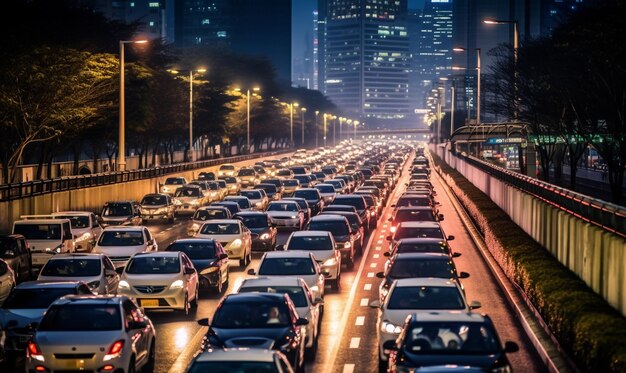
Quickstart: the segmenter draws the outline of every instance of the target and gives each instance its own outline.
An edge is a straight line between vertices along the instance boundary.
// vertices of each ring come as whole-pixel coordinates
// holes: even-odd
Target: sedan
[[[14,273],[10,266],[4,260],[0,259],[0,305],[7,298],[12,290],[16,285],[16,278]]]
[[[225,349],[219,349],[203,352],[195,356],[194,360],[185,373],[203,373],[217,370],[227,372],[272,372],[293,373],[293,370],[285,355],[278,351],[263,349],[232,349],[229,348]]]
[[[341,274],[341,253],[337,246],[331,233],[327,231],[314,231],[308,230],[295,232],[291,234],[283,248],[290,251],[298,250],[311,252],[320,266],[324,275],[326,276],[326,280],[331,283],[331,286],[335,289],[339,289]]]
[[[198,208],[203,206],[208,203],[208,197],[205,196],[200,186],[187,184],[177,189],[174,194],[173,201],[176,208],[176,215],[189,214],[193,215]]]
[[[198,271],[199,281],[200,288],[211,288],[218,294],[222,293],[223,289],[227,288],[229,283],[229,275],[228,256],[220,243],[212,239],[180,239],[173,242],[167,247],[165,251],[174,252],[183,252],[191,261],[194,267]]]
[[[134,256],[123,271],[119,284],[118,293],[135,298],[144,309],[173,309],[181,311],[186,315],[191,308],[196,308],[198,303],[199,285],[198,274],[188,257],[183,252],[160,252],[156,253],[141,253]]]
[[[264,190],[258,189],[254,189],[250,190],[243,190],[239,192],[239,195],[248,198],[252,206],[252,210],[264,211],[266,208],[269,202]]]
[[[311,215],[314,216],[320,213],[324,206],[324,201],[321,194],[318,189],[312,188],[303,188],[296,191],[293,196],[299,198],[304,198],[307,202],[311,210]]]
[[[234,218],[240,219],[244,224],[252,233],[252,251],[272,251],[276,249],[277,235],[277,230],[275,226],[272,222],[268,214],[264,212],[250,211],[237,213]]]
[[[37,279],[39,281],[82,281],[86,283],[94,294],[116,294],[119,281],[119,277],[112,262],[104,254],[90,253],[72,254],[61,254],[51,257],[41,270]]]
[[[220,219],[230,219],[232,215],[229,209],[224,206],[220,206],[213,205],[200,208],[194,213],[190,226],[188,228],[187,232],[189,236],[193,236],[197,233],[200,228],[206,221]]]
[[[147,194],[142,199],[140,203],[141,207],[141,216],[144,222],[153,221],[166,221],[173,224],[176,210],[175,204],[170,196],[166,194]]]
[[[238,219],[222,219],[220,220],[213,220],[203,224],[195,236],[197,238],[211,238],[217,240],[225,249],[229,259],[238,259],[240,265],[245,267],[250,263],[251,259],[252,237],[250,230]]]
[[[279,201],[271,201],[266,210],[273,224],[276,224],[277,227],[290,228],[301,231],[305,223],[304,216],[304,212],[296,201],[285,201],[281,200]]]
[[[353,231],[346,217],[336,215],[319,215],[312,218],[307,226],[307,230],[314,231],[327,231],[331,233],[341,254],[342,262],[346,263],[348,269],[353,269],[356,255],[356,232]]]

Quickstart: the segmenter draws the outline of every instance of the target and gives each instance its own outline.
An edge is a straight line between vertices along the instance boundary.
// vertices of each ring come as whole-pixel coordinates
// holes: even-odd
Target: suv
[[[13,271],[16,279],[16,281],[25,280],[32,276],[32,263],[31,256],[27,241],[24,236],[17,234],[12,235],[0,235],[0,259],[3,259]]]
[[[175,192],[177,188],[183,185],[187,184],[187,180],[183,177],[170,177],[165,180],[165,182],[159,187],[159,192],[162,193],[171,195]]]
[[[155,361],[155,331],[151,321],[143,313],[133,300],[124,296],[81,296],[69,295],[56,300],[46,312],[33,337],[28,343],[26,357],[26,371],[60,371],[67,369],[69,361],[73,363],[72,367],[78,371],[99,371],[104,366],[107,370],[130,372],[143,369],[152,372]]]
[[[354,263],[356,256],[356,252],[355,248],[356,244],[356,235],[346,217],[337,215],[319,215],[312,218],[307,225],[306,230],[317,231],[327,231],[332,234],[337,246],[341,253],[341,260],[346,263],[348,269],[352,269],[354,267]]]
[[[142,225],[142,220],[140,211],[140,207],[135,201],[110,201],[105,203],[101,212],[101,222],[103,226],[116,225]]]
[[[141,201],[141,215],[143,220],[146,221],[154,220],[161,221],[165,220],[170,223],[174,222],[176,208],[170,196],[166,194],[146,194]]]
[[[75,239],[76,251],[86,251],[88,252],[92,250],[102,230],[95,214],[91,212],[83,211],[66,211],[53,213],[50,215],[56,219],[66,219],[70,220],[70,227]]]
[[[22,235],[28,242],[32,258],[32,266],[35,268],[41,268],[51,256],[61,253],[66,253],[75,252],[75,244],[71,229],[70,221],[67,219],[36,219],[19,220],[14,222],[12,234]],[[30,218],[27,216],[22,216],[22,218]]]

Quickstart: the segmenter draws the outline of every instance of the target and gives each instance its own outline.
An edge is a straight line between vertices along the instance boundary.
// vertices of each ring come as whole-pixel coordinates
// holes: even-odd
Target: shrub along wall
[[[434,162],[444,178],[476,224],[483,235],[487,246],[492,254],[509,278],[521,288],[538,311],[556,338],[581,370],[591,372],[626,372],[626,319],[603,299],[589,288],[579,277],[564,266],[509,218],[489,197],[473,185],[458,172],[433,154]]]

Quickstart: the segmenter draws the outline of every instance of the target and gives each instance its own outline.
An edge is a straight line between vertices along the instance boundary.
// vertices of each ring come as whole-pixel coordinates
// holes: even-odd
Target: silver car
[[[69,295],[56,300],[50,307],[39,324],[31,325],[37,328],[32,339],[28,342],[26,356],[26,371],[94,371],[131,372],[140,370],[153,371],[155,359],[155,332],[152,323],[130,297],[121,296],[81,296]]]
[[[106,255],[95,253],[84,254],[60,254],[52,257],[41,270],[37,279],[39,281],[82,281],[86,283],[94,294],[113,294],[117,293],[118,283],[120,279],[111,260]]]

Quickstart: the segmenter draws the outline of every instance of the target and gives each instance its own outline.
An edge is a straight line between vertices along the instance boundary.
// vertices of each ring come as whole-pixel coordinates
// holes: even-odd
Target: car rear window
[[[56,305],[49,308],[42,320],[37,331],[110,331],[122,329],[122,323],[119,306],[115,305],[110,306],[90,304],[91,305]]]

